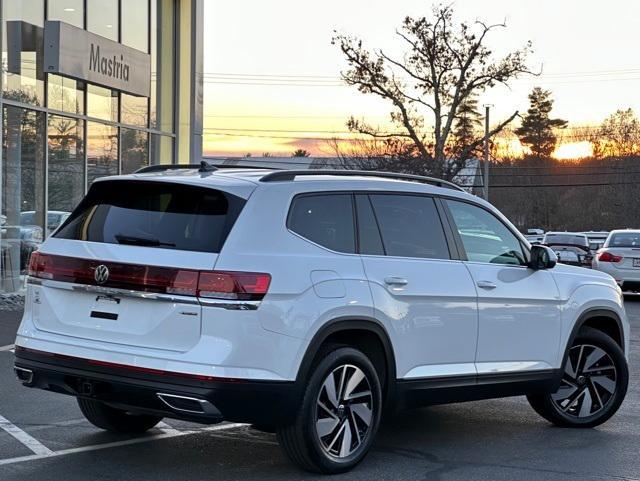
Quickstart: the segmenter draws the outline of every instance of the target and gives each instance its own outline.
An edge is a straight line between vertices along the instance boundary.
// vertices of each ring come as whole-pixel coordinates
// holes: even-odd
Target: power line
[[[492,185],[492,188],[533,188],[556,187],[585,187],[604,186],[627,185],[634,185],[639,186],[638,182],[612,182],[610,183],[581,183],[551,184],[532,184],[510,185]]]
[[[362,135],[357,132],[350,131],[330,130],[299,130],[277,129],[262,129],[240,128],[207,127],[202,130],[217,132],[215,131],[236,132],[265,132],[288,133],[320,133]],[[401,132],[378,132],[381,134],[398,136],[407,135]]]
[[[206,72],[202,74],[203,82],[210,84],[246,85],[265,86],[315,87],[350,87],[340,76],[332,75],[286,74],[261,74],[222,72]],[[622,69],[620,70],[612,70],[573,72],[542,74],[537,76],[514,78],[512,82],[518,82],[548,84],[571,84],[636,80],[640,80],[640,69]],[[408,85],[414,85],[418,83],[412,78],[402,76],[397,79]]]

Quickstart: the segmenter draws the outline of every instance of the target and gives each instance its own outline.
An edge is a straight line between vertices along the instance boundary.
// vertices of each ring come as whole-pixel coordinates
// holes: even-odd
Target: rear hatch
[[[201,330],[201,308],[196,296],[200,270],[213,270],[220,250],[253,188],[250,183],[240,188],[214,188],[162,181],[116,179],[95,182],[86,197],[60,229],[42,245],[39,253],[33,257],[30,267],[33,282],[32,311],[35,325],[40,330],[73,337],[140,347],[186,352],[199,341]]]
[[[544,244],[553,249],[558,257],[559,262],[584,265],[590,265],[592,257],[586,236],[580,235],[576,235],[568,233],[562,233],[558,234],[547,234],[544,239]]]

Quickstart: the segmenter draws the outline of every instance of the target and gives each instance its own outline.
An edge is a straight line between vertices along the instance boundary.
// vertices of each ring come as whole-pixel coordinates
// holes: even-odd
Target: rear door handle
[[[395,276],[385,277],[384,282],[388,285],[403,286],[408,284],[408,283],[407,279]]]
[[[482,280],[476,282],[476,285],[480,288],[491,290],[491,289],[495,289],[497,286],[496,284],[490,281]]]

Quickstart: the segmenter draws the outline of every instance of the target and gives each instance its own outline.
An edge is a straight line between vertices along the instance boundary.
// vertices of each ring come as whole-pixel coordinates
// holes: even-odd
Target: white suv
[[[532,246],[492,205],[438,179],[395,174],[348,171],[278,171],[254,168],[218,168],[204,164],[200,168],[150,167],[136,174],[97,180],[82,203],[31,259],[25,313],[16,339],[16,374],[25,385],[75,396],[85,417],[99,428],[128,433],[149,430],[165,416],[210,424],[224,420],[249,423],[275,433],[289,458],[305,469],[327,473],[346,471],[363,459],[374,439],[382,414],[400,408],[526,394],[533,408],[546,419],[561,426],[588,427],[602,423],[617,411],[627,391],[629,330],[619,286],[605,273],[555,264],[555,254],[545,246]]]

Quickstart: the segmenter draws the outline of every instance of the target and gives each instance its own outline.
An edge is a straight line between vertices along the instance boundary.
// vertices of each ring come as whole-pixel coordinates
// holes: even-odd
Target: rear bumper
[[[612,276],[624,291],[640,291],[640,269],[622,269],[614,266],[613,264],[609,263],[594,262],[593,267],[597,270],[604,272]]]
[[[623,292],[633,292],[640,293],[640,280],[624,280],[620,283],[621,289],[622,287]]]
[[[25,386],[102,401],[114,407],[137,413],[151,414],[208,424],[220,422],[224,420],[254,424],[275,425],[289,421],[299,407],[300,395],[296,383],[285,381],[261,381],[217,378],[139,369],[135,367],[95,362],[90,360],[39,352],[17,347],[15,365],[20,379]]]

